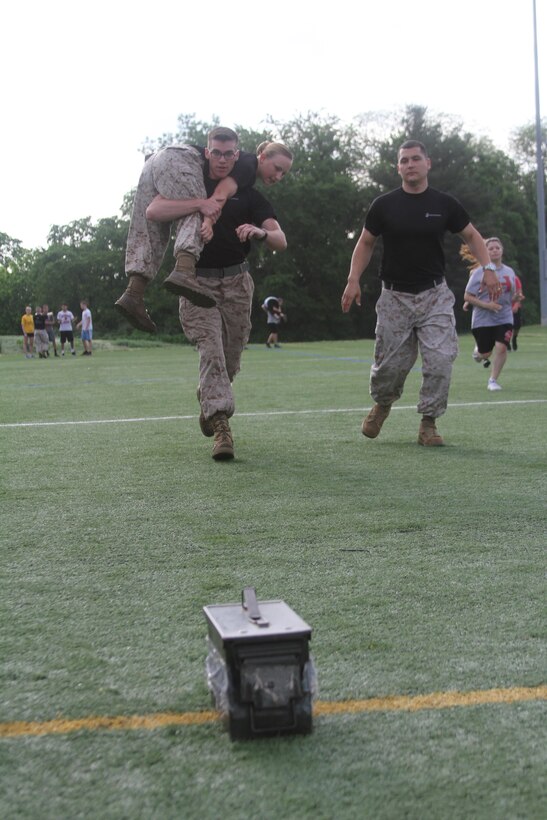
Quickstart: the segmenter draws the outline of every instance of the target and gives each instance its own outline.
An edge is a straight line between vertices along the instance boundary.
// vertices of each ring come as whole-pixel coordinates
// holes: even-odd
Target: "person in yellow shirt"
[[[21,326],[23,334],[23,351],[25,354],[26,358],[33,358],[34,340],[34,320],[31,306],[27,306],[21,320]]]

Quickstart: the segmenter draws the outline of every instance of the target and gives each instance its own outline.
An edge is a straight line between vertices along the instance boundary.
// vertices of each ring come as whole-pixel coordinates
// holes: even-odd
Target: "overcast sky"
[[[125,194],[136,185],[143,160],[140,150],[143,140],[176,130],[178,114],[189,113],[207,121],[216,113],[225,126],[259,127],[268,115],[283,121],[310,111],[339,116],[345,123],[365,112],[401,110],[407,104],[426,105],[431,112],[459,116],[473,133],[490,137],[505,150],[512,129],[535,119],[532,0],[505,2],[498,0],[384,0],[378,4],[361,0],[278,0],[274,3],[166,0],[154,3],[97,0],[86,4],[73,0],[18,1],[4,8],[0,60],[3,83],[0,143],[4,166],[0,214],[0,231],[21,240],[26,248],[45,246],[49,227],[90,216],[94,219],[117,215]],[[547,1],[537,0],[541,115],[547,117]]]

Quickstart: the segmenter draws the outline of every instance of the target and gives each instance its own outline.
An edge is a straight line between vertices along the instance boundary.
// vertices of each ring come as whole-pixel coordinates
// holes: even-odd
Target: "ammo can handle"
[[[257,601],[255,588],[251,587],[244,587],[242,594],[242,608],[247,611],[249,619],[258,626],[265,627],[269,625],[269,622],[262,617]]]

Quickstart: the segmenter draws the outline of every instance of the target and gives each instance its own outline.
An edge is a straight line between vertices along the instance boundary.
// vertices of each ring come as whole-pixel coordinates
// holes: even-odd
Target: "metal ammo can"
[[[293,733],[305,734],[312,732],[312,699],[316,690],[315,669],[308,650],[312,629],[283,600],[257,601],[255,589],[247,586],[243,591],[241,604],[211,605],[203,607],[208,624],[208,637],[209,651],[206,663],[208,685],[217,709],[222,713],[232,740]]]

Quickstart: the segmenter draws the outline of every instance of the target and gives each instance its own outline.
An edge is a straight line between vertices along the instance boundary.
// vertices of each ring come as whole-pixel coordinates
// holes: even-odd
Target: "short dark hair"
[[[218,140],[224,142],[231,141],[235,141],[238,145],[239,138],[236,132],[229,128],[223,127],[218,126],[211,130],[208,135],[208,145],[213,140]]]
[[[426,148],[424,144],[417,140],[407,140],[399,147],[398,152],[398,156],[401,150],[409,149],[414,148],[418,148],[427,159],[428,153]]]

